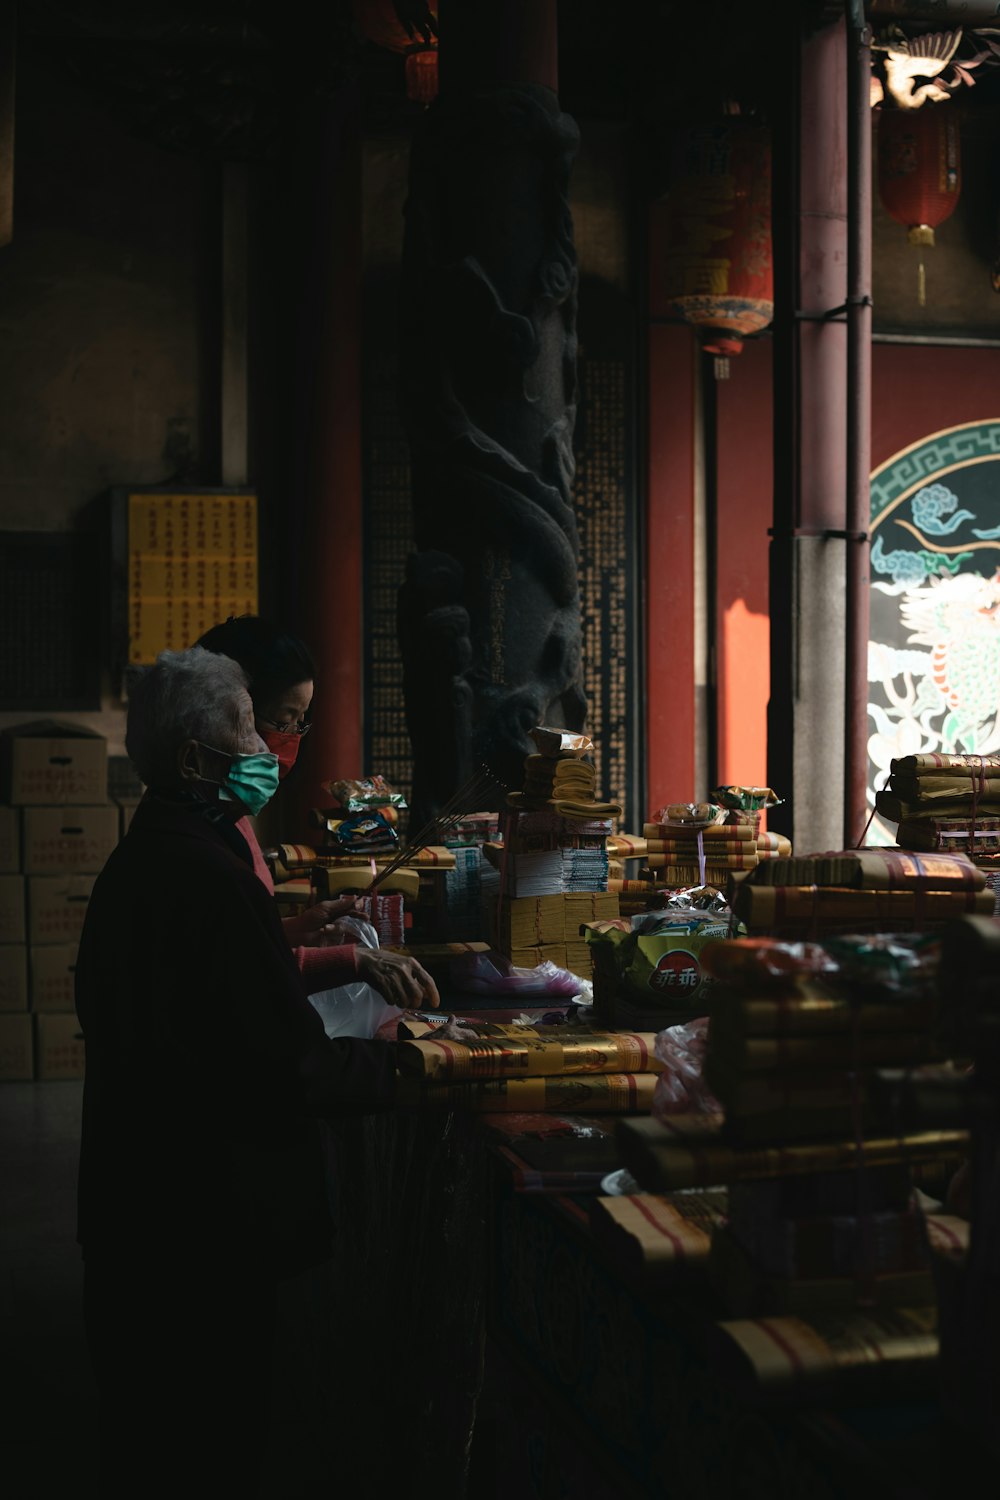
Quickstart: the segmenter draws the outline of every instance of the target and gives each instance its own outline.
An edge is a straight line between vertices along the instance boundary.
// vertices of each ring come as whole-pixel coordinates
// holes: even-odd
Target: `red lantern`
[[[438,93],[437,20],[437,0],[429,0],[427,8],[432,24],[427,35],[418,28],[411,33],[400,19],[392,0],[354,0],[355,17],[363,35],[374,44],[392,51],[405,54],[405,74],[407,98],[425,105],[431,103]]]
[[[771,222],[771,167],[769,134],[765,129],[734,117],[716,125],[686,130],[674,142],[661,293],[668,309],[702,331],[705,352],[725,357],[741,352],[743,336],[763,330],[774,318]]]
[[[878,120],[878,181],[881,200],[892,217],[907,229],[909,242],[921,250],[935,244],[935,229],[949,218],[958,204],[961,188],[961,174],[959,122],[953,107],[927,104],[916,111],[884,111]],[[919,304],[925,303],[925,277],[922,255],[919,270]]]

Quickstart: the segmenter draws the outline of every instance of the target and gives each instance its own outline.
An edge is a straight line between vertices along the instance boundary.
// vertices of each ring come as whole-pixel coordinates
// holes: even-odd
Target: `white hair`
[[[164,651],[153,664],[130,681],[126,741],[126,750],[140,778],[149,787],[170,787],[179,780],[177,753],[185,741],[192,739],[225,751],[239,751],[238,738],[246,707],[247,680],[242,668],[231,659],[196,646],[180,652]]]

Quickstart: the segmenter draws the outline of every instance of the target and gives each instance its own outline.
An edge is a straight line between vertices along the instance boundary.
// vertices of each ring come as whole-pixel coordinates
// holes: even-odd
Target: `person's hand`
[[[350,895],[317,903],[298,916],[284,921],[285,932],[293,946],[332,946],[356,940],[356,934],[349,929],[341,926],[338,919],[355,911],[356,897]]]
[[[387,1002],[405,1009],[437,1008],[441,1004],[435,982],[416,960],[406,954],[360,947],[356,949],[356,964],[358,977],[380,993]]]

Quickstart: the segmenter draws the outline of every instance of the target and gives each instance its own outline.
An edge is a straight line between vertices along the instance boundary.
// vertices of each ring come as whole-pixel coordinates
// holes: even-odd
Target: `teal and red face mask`
[[[277,757],[279,779],[283,779],[294,766],[298,753],[302,735],[296,731],[287,732],[266,727],[258,731],[271,752]]]
[[[224,779],[210,783],[219,787],[219,800],[240,802],[251,816],[258,815],[272,798],[277,790],[280,778],[278,756],[272,752],[257,752],[249,754],[230,754],[207,745],[202,747],[227,760],[229,764]]]

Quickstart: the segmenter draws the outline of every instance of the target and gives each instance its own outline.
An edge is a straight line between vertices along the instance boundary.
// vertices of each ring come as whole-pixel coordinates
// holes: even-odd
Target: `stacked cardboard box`
[[[3,801],[0,813],[0,1078],[82,1078],[84,1047],[74,1011],[74,971],[80,934],[94,880],[120,836],[120,810],[107,799],[107,747],[103,738],[77,728],[43,721],[17,726],[0,735],[0,772]]]

